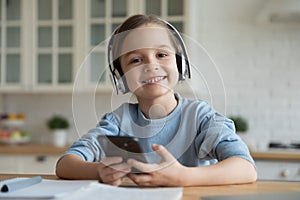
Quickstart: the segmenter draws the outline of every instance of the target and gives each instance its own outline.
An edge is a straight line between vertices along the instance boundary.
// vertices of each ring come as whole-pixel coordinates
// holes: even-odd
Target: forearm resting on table
[[[203,167],[199,167],[185,168],[184,172],[181,176],[186,180],[183,180],[184,186],[201,185],[217,185],[234,184],[238,184],[255,182],[257,178],[257,173],[255,167],[248,161],[242,158],[236,157],[231,157],[216,164]]]
[[[58,161],[56,168],[56,175],[61,178],[66,179],[99,179],[98,171],[97,170],[98,164],[96,161],[95,163],[91,162],[87,162],[81,159],[79,156],[71,154],[67,154],[69,155],[66,155]]]

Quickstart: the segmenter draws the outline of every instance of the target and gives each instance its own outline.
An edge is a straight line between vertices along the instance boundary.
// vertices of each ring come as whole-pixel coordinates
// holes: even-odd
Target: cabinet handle
[[[290,173],[291,172],[287,169],[285,169],[281,172],[281,176],[285,178],[289,177]]]
[[[36,159],[37,162],[45,162],[47,160],[47,156],[43,155],[39,155],[41,156],[37,156]]]

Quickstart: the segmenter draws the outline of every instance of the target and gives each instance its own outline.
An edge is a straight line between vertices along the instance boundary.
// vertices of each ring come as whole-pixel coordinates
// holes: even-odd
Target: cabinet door
[[[0,154],[0,173],[10,173],[15,174],[13,173],[36,174],[55,174],[55,167],[59,156],[41,155],[16,155],[4,154]]]
[[[33,173],[40,174],[55,174],[55,166],[58,159],[58,156],[40,155],[23,155],[25,156],[20,156],[19,159],[20,164],[19,165],[19,171],[26,174],[35,174]]]
[[[35,16],[37,23],[35,29],[37,37],[35,47],[37,50],[35,57],[36,58],[34,71],[35,83],[34,88],[43,87],[47,87],[55,88],[59,86],[71,86],[73,82],[74,76],[74,11],[74,4],[73,0],[36,0],[36,9]]]
[[[87,27],[88,31],[87,38],[88,44],[86,65],[87,83],[87,87],[92,87],[98,84],[100,84],[102,87],[111,83],[108,77],[109,73],[109,69],[107,63],[106,42],[115,28],[128,16],[128,10],[127,6],[129,2],[128,0],[88,0]]]
[[[184,33],[185,32],[185,28],[184,26],[186,22],[185,21],[185,14],[184,12],[185,4],[184,0],[144,0],[144,2],[143,13],[148,14],[146,15],[153,14],[159,16],[164,19],[171,23],[180,33]]]
[[[18,159],[15,159],[17,158],[11,156],[11,155],[4,154],[0,154],[0,173],[9,173],[13,174],[15,173],[19,173],[18,168]]]
[[[272,181],[276,180],[285,181],[300,181],[300,163],[296,161],[284,161],[286,160],[279,161],[259,160],[257,160],[256,163],[258,174],[258,179],[261,180],[268,180]]]
[[[0,85],[11,89],[14,88],[18,88],[22,87],[22,73],[25,66],[22,65],[22,61],[21,44],[22,44],[21,37],[22,30],[21,15],[21,10],[22,4],[21,6],[22,0],[12,0],[8,1],[4,0],[0,0],[0,22],[1,20],[0,27]]]

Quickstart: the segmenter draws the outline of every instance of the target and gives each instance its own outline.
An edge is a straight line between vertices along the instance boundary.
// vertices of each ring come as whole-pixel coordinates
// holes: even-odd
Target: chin
[[[138,96],[142,98],[151,99],[152,99],[156,98],[161,97],[171,92],[172,94],[174,90],[165,88],[159,88],[161,89],[157,89],[153,90],[153,89],[141,91],[142,92],[135,92],[136,96]]]

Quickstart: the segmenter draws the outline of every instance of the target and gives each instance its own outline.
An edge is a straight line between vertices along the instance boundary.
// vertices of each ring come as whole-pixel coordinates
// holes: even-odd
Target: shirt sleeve
[[[250,154],[249,150],[247,146],[235,132],[235,127],[233,121],[220,114],[214,110],[207,104],[202,109],[202,114],[200,118],[199,117],[200,123],[199,132],[195,142],[198,146],[198,153],[199,159],[206,160],[210,160],[215,159],[221,161],[234,156],[240,157],[249,161],[254,165],[254,161]]]
[[[96,128],[90,130],[77,141],[73,143],[69,149],[60,157],[62,157],[68,154],[73,154],[77,155],[83,159],[84,160],[90,162],[95,162],[100,160],[103,156],[102,149],[101,151],[100,145],[97,139],[99,135],[118,135],[119,131],[119,128],[115,119],[112,113],[107,113],[109,114],[104,115],[99,123],[96,127]]]

